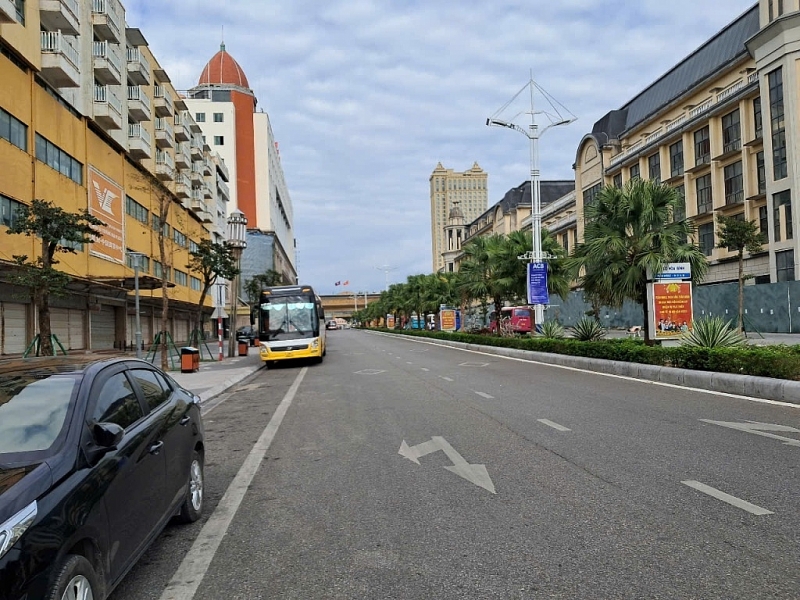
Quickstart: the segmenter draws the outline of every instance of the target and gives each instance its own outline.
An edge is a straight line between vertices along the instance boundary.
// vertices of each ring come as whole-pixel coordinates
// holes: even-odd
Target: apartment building
[[[800,193],[800,167],[797,142],[800,134],[798,68],[800,64],[800,7],[797,0],[761,0],[619,109],[608,112],[581,141],[576,152],[576,205],[579,216],[604,184],[620,186],[634,177],[648,178],[674,186],[685,200],[685,206],[674,218],[692,220],[697,228],[696,241],[712,265],[704,283],[730,282],[737,279],[737,256],[726,248],[718,248],[717,215],[737,217],[757,223],[766,240],[762,252],[746,256],[745,271],[755,284],[795,280],[798,272],[798,210],[793,208]],[[578,218],[578,237],[583,236],[583,220]]]
[[[477,218],[488,208],[488,174],[475,162],[470,170],[459,172],[444,168],[440,161],[429,178],[430,187],[432,261],[434,273],[446,269],[445,253],[450,251],[445,232],[453,207],[457,204],[467,224]],[[451,256],[449,263],[453,262]]]
[[[258,101],[241,66],[227,50],[223,43],[201,72],[197,85],[181,95],[195,120],[201,128],[205,142],[224,159],[230,170],[230,190],[232,206],[242,211],[248,220],[247,247],[242,254],[242,283],[249,277],[272,270],[282,273],[286,282],[295,282],[297,278],[293,210],[280,159],[280,154],[268,114],[257,109]]]
[[[190,318],[201,292],[200,275],[188,269],[189,253],[204,238],[222,239],[217,217],[229,198],[227,166],[202,140],[201,132],[164,70],[153,55],[141,30],[127,26],[123,5],[117,0],[0,0],[0,191],[0,331],[0,354],[23,353],[38,331],[37,316],[26,291],[7,284],[15,255],[38,256],[37,240],[6,233],[18,207],[37,199],[50,201],[72,213],[86,208],[106,223],[101,238],[71,254],[60,254],[58,268],[72,276],[68,297],[52,299],[51,326],[62,344],[71,350],[122,347],[134,342],[134,257],[140,255],[139,281],[143,339],[147,343],[160,328],[162,279],[169,281],[170,311],[168,328],[176,342],[188,340]],[[162,258],[158,240],[163,236],[166,248]]]

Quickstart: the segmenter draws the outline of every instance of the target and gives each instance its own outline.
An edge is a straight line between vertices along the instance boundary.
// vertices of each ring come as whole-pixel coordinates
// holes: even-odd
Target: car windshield
[[[60,374],[47,370],[35,370],[0,374],[0,454],[21,453],[44,451],[51,449],[65,431],[70,404],[80,380],[77,374]]]

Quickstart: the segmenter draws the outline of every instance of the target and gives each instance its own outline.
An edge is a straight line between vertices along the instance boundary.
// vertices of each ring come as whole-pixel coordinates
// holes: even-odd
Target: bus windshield
[[[260,307],[261,320],[260,329],[260,338],[265,341],[274,340],[283,340],[315,337],[319,335],[319,322],[316,305],[314,299],[303,295],[287,295],[285,296],[263,296]]]

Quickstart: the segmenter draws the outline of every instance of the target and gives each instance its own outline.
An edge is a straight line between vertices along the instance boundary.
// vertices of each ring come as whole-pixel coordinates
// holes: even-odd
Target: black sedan
[[[105,599],[172,517],[189,522],[199,519],[203,506],[204,432],[198,398],[148,362],[125,358],[64,357],[0,361],[0,599],[15,600],[87,598],[97,600]]]

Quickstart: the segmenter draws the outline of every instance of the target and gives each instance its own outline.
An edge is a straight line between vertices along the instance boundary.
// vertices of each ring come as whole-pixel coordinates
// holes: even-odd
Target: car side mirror
[[[117,446],[122,440],[124,436],[124,429],[119,425],[115,423],[105,422],[95,423],[92,427],[92,436],[95,443],[99,448],[111,449]]]

